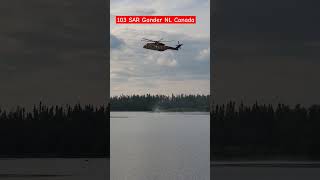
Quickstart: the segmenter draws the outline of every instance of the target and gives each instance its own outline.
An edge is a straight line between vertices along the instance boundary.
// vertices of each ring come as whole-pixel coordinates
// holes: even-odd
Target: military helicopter
[[[163,51],[170,49],[171,50],[179,50],[183,44],[180,44],[178,40],[178,45],[177,43],[176,47],[167,46],[162,42],[172,42],[170,41],[163,41],[163,39],[161,39],[157,41],[152,40],[144,38],[141,41],[149,42],[143,46],[143,48],[152,50]]]

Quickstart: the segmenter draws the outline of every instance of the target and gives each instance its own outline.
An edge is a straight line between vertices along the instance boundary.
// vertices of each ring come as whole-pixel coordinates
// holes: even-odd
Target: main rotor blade
[[[163,40],[163,38],[161,38],[161,39],[157,41],[145,38],[142,38],[141,42],[142,41],[155,42],[159,42],[157,43],[164,42],[171,42],[174,40]]]
[[[156,41],[148,40],[142,40],[141,41],[150,42],[154,42]]]
[[[174,40],[170,40],[168,41],[158,41],[161,42],[172,42]]]
[[[154,41],[146,38],[142,38],[143,41]]]

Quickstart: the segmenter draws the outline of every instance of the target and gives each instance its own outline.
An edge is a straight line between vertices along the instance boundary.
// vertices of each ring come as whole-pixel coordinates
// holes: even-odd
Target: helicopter
[[[143,48],[152,50],[163,51],[170,49],[171,50],[179,50],[183,44],[180,44],[178,40],[178,45],[177,43],[176,47],[167,46],[162,42],[172,42],[170,41],[163,41],[162,38],[160,40],[156,41],[145,38],[144,37],[141,41],[149,42],[143,46]]]

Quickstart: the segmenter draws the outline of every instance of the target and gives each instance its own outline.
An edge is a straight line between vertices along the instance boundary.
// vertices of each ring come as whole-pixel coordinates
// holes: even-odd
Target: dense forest
[[[10,111],[0,108],[0,157],[109,157],[110,141],[110,108],[115,111],[155,111],[159,110],[164,111],[209,111],[209,97],[202,95],[179,95],[175,96],[155,95],[146,94],[148,95],[117,96],[111,98],[111,105],[105,106],[81,105],[49,106],[43,105],[40,101],[39,105],[35,105],[31,110],[27,110],[23,107],[18,107]]]
[[[257,159],[261,159],[265,160],[272,159],[301,160],[320,160],[320,105],[314,105],[308,108],[303,107],[299,105],[292,107],[283,104],[273,107],[274,106],[255,103],[254,105],[248,106],[242,104],[236,105],[233,101],[225,105],[216,105],[212,106],[211,113],[211,160],[233,160],[240,159],[244,160]]]
[[[109,138],[110,140],[109,106],[105,106],[95,107],[91,105],[82,106],[78,104],[74,106],[45,106],[40,103],[38,106],[34,106],[32,110],[28,112],[25,108],[18,107],[12,111],[0,110],[0,157],[109,157]]]
[[[168,96],[164,95],[153,95],[147,94],[145,95],[130,95],[132,96],[124,95],[111,97],[110,104],[111,102],[111,111],[209,111],[209,95],[183,95],[185,94]]]

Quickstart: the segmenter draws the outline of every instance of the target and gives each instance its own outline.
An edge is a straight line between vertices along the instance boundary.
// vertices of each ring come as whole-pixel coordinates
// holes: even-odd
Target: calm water
[[[197,113],[158,113],[136,112],[111,112],[111,158],[110,163],[111,180],[210,180],[210,163],[209,159],[210,149],[210,135],[209,114]]]
[[[17,180],[108,180],[110,175],[109,172],[109,159],[105,158],[0,158],[0,179]]]
[[[284,166],[282,167],[211,167],[211,180],[288,180],[319,180],[320,174],[320,167],[293,167],[295,168],[289,167]]]

